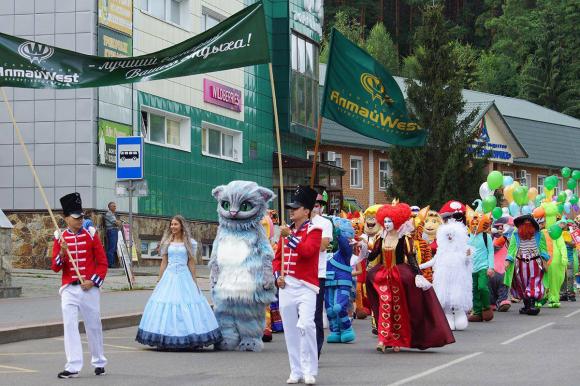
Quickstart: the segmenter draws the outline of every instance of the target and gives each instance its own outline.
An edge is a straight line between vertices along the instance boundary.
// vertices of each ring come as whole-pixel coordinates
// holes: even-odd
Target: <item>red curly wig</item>
[[[378,211],[376,217],[378,223],[382,226],[385,218],[389,218],[393,221],[395,230],[397,230],[410,218],[412,213],[410,208],[408,204],[403,203],[399,203],[395,205],[383,205]]]

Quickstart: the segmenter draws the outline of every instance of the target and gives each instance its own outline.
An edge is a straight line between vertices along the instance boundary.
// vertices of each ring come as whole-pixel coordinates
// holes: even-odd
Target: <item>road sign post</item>
[[[127,181],[129,185],[125,187],[128,193],[129,201],[129,244],[128,249],[130,254],[132,254],[133,246],[133,237],[132,233],[133,225],[133,194],[136,188],[134,184],[134,180],[143,180],[143,138],[139,136],[133,137],[116,137],[116,177],[118,181]]]

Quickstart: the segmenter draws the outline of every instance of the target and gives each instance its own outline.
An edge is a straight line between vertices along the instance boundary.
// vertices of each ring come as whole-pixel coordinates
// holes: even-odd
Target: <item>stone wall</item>
[[[14,227],[11,236],[12,245],[10,253],[13,267],[17,268],[50,269],[54,230],[52,221],[47,211],[23,212],[5,212]],[[171,219],[165,218],[144,217],[134,216],[134,238],[139,261],[136,265],[158,265],[161,260],[151,259],[141,259],[140,252],[141,237],[160,240]],[[198,264],[202,263],[201,254],[201,243],[211,243],[215,237],[217,230],[217,223],[189,222],[193,237],[199,244],[197,260]],[[90,210],[85,210],[90,216],[93,222],[99,231],[99,234],[104,243],[104,229],[102,225],[102,212],[97,212]],[[65,225],[61,212],[53,212],[60,227],[64,229]],[[128,221],[128,215],[123,213],[118,215],[121,220]]]

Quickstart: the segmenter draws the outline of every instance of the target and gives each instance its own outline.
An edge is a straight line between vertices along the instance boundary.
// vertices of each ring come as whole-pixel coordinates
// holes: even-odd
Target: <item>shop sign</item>
[[[116,137],[123,137],[132,135],[132,127],[128,125],[123,124],[102,119],[99,119],[98,126],[98,165],[109,167],[116,167]]]
[[[102,25],[130,36],[132,36],[133,24],[133,0],[98,0],[98,21],[99,25]]]
[[[510,162],[513,160],[513,156],[510,151],[507,145],[498,141],[493,139],[490,136],[489,131],[485,116],[479,123],[479,135],[475,140],[471,142],[468,148],[468,152],[475,153],[475,156],[479,158],[488,157],[491,161],[506,162]]]
[[[101,26],[98,27],[98,55],[104,57],[119,57],[124,58],[132,56],[132,38],[125,35]]]
[[[235,111],[240,112],[242,101],[241,91],[213,81],[209,79],[204,79],[204,101],[208,103],[216,105]]]
[[[307,27],[316,32],[320,36],[322,36],[323,5],[323,0],[304,0],[303,5],[303,11],[294,12],[293,19],[297,22]]]

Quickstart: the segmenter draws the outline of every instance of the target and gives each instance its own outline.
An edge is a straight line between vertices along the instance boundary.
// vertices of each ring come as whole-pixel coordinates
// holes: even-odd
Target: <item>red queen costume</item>
[[[413,241],[409,235],[412,230],[411,211],[409,205],[402,203],[393,203],[393,205],[383,205],[377,213],[377,223],[384,225],[384,230],[375,243],[374,247],[368,258],[370,263],[379,258],[379,263],[368,272],[367,279],[368,295],[373,314],[377,316],[378,340],[377,350],[384,352],[388,346],[396,352],[402,347],[415,348],[423,350],[434,347],[439,347],[456,342],[433,289],[421,274],[416,260]]]

